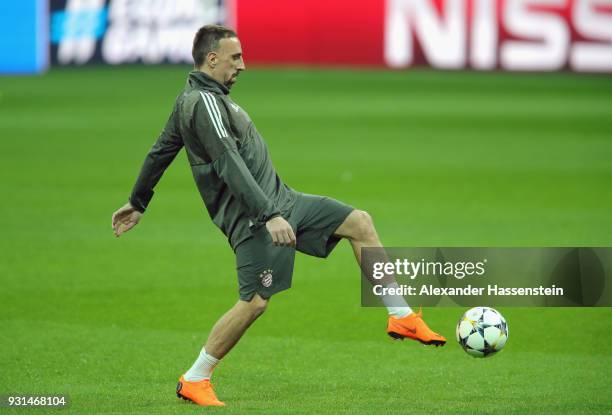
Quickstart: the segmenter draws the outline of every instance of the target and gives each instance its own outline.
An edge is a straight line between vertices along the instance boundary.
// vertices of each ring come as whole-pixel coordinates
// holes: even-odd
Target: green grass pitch
[[[207,410],[176,400],[174,390],[178,376],[190,366],[214,321],[238,299],[232,251],[205,213],[183,152],[167,171],[140,226],[117,240],[110,231],[110,214],[125,202],[143,159],[164,124],[189,67],[56,69],[43,77],[0,77],[1,194],[0,263],[0,393],[67,393],[73,399],[68,413],[192,414]],[[244,72],[231,95],[249,113],[268,143],[277,169],[288,184],[304,192],[329,195],[370,212],[387,246],[611,246],[612,238],[612,77],[602,76],[455,73],[427,72],[258,70]],[[451,340],[445,348],[428,348],[413,342],[393,342],[385,335],[385,309],[359,307],[359,275],[348,244],[344,241],[327,261],[297,255],[293,289],[273,298],[267,311],[217,369],[213,380],[226,408],[210,412],[242,413],[595,414],[612,413],[612,309],[500,309],[509,322],[511,336],[504,352],[488,360],[469,358],[452,338],[462,308],[425,308],[426,321]]]

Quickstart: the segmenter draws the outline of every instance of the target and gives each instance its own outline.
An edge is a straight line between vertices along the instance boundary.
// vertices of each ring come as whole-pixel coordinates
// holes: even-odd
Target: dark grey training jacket
[[[153,196],[155,186],[180,149],[185,146],[194,179],[211,218],[227,237],[233,248],[251,236],[251,227],[261,226],[272,217],[279,215],[286,216],[295,202],[296,192],[283,183],[273,167],[266,144],[246,112],[231,100],[227,88],[202,72],[193,71],[189,74],[184,91],[176,100],[173,110],[161,134],[146,157],[129,200],[137,210],[144,212]]]

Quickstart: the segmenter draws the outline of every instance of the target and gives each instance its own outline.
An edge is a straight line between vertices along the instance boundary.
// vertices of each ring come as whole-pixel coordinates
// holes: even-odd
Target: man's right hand
[[[112,214],[112,226],[115,236],[118,237],[125,232],[133,228],[139,221],[142,216],[142,213],[138,211],[128,202],[123,206]]]
[[[288,222],[281,216],[278,216],[271,219],[266,222],[266,227],[272,238],[273,244],[277,246],[285,246],[296,247],[296,237],[293,230]]]

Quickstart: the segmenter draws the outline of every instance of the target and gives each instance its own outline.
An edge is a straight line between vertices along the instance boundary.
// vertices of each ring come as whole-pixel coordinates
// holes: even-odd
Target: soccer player
[[[210,379],[213,370],[218,363],[236,344],[248,328],[264,311],[271,296],[290,287],[296,250],[314,256],[326,258],[342,238],[350,240],[357,262],[361,262],[361,247],[382,247],[370,215],[331,198],[300,193],[287,186],[276,173],[264,142],[247,113],[230,98],[229,91],[245,67],[240,43],[235,32],[223,26],[208,25],[200,28],[194,38],[192,52],[195,70],[189,73],[184,90],[177,98],[168,121],[145,160],[128,202],[112,215],[112,226],[117,237],[134,227],[139,221],[153,196],[153,190],[165,170],[184,145],[196,184],[212,220],[227,237],[235,253],[239,288],[239,301],[214,325],[204,346],[191,368],[180,377],[176,395],[204,406],[223,406],[214,393]],[[389,313],[387,333],[392,337],[415,339],[425,344],[444,345],[447,339],[429,329],[419,313],[414,313],[402,297],[382,298]],[[397,285],[394,278],[389,286]]]

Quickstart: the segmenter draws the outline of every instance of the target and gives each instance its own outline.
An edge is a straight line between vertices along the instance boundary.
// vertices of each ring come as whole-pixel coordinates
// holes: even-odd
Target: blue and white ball
[[[473,357],[488,357],[493,355],[500,351],[505,346],[509,334],[508,325],[504,317],[497,310],[487,307],[476,307],[465,312],[457,324],[456,333],[457,340],[464,350]]]

